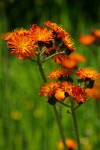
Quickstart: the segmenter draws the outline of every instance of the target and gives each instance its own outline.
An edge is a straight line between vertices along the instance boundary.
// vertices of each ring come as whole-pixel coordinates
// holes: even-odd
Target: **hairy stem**
[[[44,59],[42,62],[43,63],[46,61],[59,54],[64,54],[66,52],[63,51],[61,52],[57,52]]]
[[[61,121],[57,110],[56,105],[53,105],[53,109],[55,113],[56,118],[59,130],[61,137],[64,147],[65,150],[67,150],[67,146],[65,140],[65,138],[63,132]]]
[[[74,104],[74,100],[72,98],[71,101],[71,110],[72,114],[71,112],[72,115],[73,123],[75,136],[77,143],[78,150],[81,150],[81,148],[79,136],[78,129],[76,116]]]

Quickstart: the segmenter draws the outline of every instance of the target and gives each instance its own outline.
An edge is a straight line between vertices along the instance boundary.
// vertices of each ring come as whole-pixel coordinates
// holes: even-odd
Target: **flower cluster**
[[[71,109],[66,112],[68,112],[72,115],[76,138],[77,144],[74,140],[70,139],[64,139],[63,130],[62,132],[61,125],[58,111],[56,107],[56,106],[53,107],[62,139],[58,143],[58,149],[64,150],[67,146],[68,150],[73,150],[77,148],[80,149],[81,144],[80,143],[78,132],[76,115],[75,114],[76,109],[79,108],[80,105],[84,103],[88,100],[87,95],[88,95],[93,98],[98,99],[100,98],[100,91],[99,93],[100,86],[100,82],[98,82],[100,79],[100,73],[99,73],[93,69],[88,67],[84,68],[79,68],[77,64],[86,61],[85,57],[75,52],[75,48],[74,43],[69,33],[66,31],[59,25],[50,21],[46,21],[45,23],[44,21],[44,26],[39,26],[36,24],[31,25],[29,29],[16,29],[12,32],[7,33],[2,35],[0,38],[7,41],[7,47],[11,50],[10,54],[16,54],[17,58],[26,60],[27,59],[31,60],[31,62],[36,63],[40,72],[42,78],[44,82],[44,84],[40,87],[40,91],[39,96],[44,96],[47,98],[47,102],[51,105],[55,105],[57,103],[59,103]],[[100,29],[95,29],[97,30],[92,31],[90,35],[86,35],[80,36],[79,40],[81,44],[87,45],[96,44],[100,44]],[[51,71],[46,77],[44,70],[44,63],[50,59],[51,59],[54,65],[58,67],[54,69],[56,70],[51,70]],[[11,118],[16,121],[18,121],[22,118],[22,114],[20,112],[16,111],[11,113]],[[38,110],[34,112],[34,116],[36,117],[40,117],[42,112],[38,111]],[[27,109],[31,109],[31,108],[29,103]],[[51,69],[50,66],[49,69]]]
[[[44,22],[44,26],[39,26],[35,24],[31,25],[29,29],[28,30],[21,28],[22,29],[17,29],[10,33],[4,34],[2,35],[2,39],[6,40],[8,48],[12,49],[11,54],[17,54],[17,58],[24,59],[31,59],[37,62],[38,66],[43,64],[47,60],[51,58],[60,68],[53,71],[48,75],[46,80],[53,80],[46,83],[44,84],[46,85],[41,86],[40,92],[39,96],[45,96],[48,98],[48,102],[53,105],[58,101],[64,101],[67,97],[71,97],[72,98],[79,104],[83,103],[87,100],[86,96],[86,92],[85,89],[88,88],[92,88],[95,81],[97,79],[100,77],[100,74],[98,73],[94,70],[90,68],[78,69],[77,70],[79,61],[80,62],[84,62],[86,60],[85,57],[79,54],[74,52],[75,50],[74,43],[69,33],[66,31],[60,26],[55,23],[52,23],[51,21],[48,21]],[[88,45],[98,39],[100,40],[100,31],[96,30],[94,30],[91,35],[86,36],[86,40],[84,43],[84,39],[82,36],[79,40],[87,45]],[[77,86],[72,77],[74,73],[74,76],[76,73],[77,80],[79,84]],[[79,83],[84,83],[84,87],[79,85],[81,84]]]
[[[53,50],[57,52],[61,52],[62,50],[66,51],[66,53],[70,54],[73,50],[74,52],[74,44],[71,38],[70,37],[69,33],[64,30],[59,26],[58,27],[56,23],[53,23],[49,21],[43,23],[49,27],[51,28],[49,29],[45,28],[47,27],[42,26],[38,26],[35,24],[32,25],[29,29],[30,30],[22,29],[24,28],[14,30],[13,32],[4,34],[2,35],[2,39],[7,40],[8,49],[9,48],[13,49],[12,50],[11,54],[15,54],[16,53],[18,58],[24,59],[28,58],[32,58],[34,55],[34,57],[39,53],[43,51],[45,51],[45,56],[47,51],[49,51],[50,54]],[[40,49],[37,49],[37,47],[40,47]],[[46,49],[48,48],[49,50]]]

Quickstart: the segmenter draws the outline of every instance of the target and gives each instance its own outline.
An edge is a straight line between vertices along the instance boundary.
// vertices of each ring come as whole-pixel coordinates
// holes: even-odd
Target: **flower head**
[[[85,62],[86,60],[86,58],[84,56],[77,53],[71,53],[69,56],[70,59],[75,61],[78,62]]]
[[[87,88],[86,91],[87,94],[92,98],[98,100],[100,100],[100,89],[96,88],[92,88],[92,89]]]
[[[71,51],[70,52],[74,50],[74,44],[71,38],[69,33],[67,32],[61,27],[55,23],[50,22],[52,21],[48,21],[43,23],[52,29],[55,36],[55,40],[58,41],[60,41],[60,43],[62,46],[60,47],[64,47],[68,49],[67,50]]]
[[[73,97],[77,103],[83,103],[87,100],[86,95],[85,89],[84,91],[80,86],[75,86],[72,90],[72,96],[73,94],[72,98]]]
[[[92,36],[93,34],[96,38],[100,38],[100,29],[94,29],[92,32]]]
[[[72,70],[70,69],[66,69],[62,68],[64,69],[58,69],[54,71],[49,74],[48,78],[56,78],[57,79],[63,76],[66,76],[72,73]]]
[[[67,137],[66,142],[65,140],[68,150],[74,150],[74,148],[77,148],[77,144],[76,144],[75,140],[68,138]],[[63,150],[64,148],[64,146],[62,140],[60,140],[58,141],[58,145],[57,145],[59,150]]]
[[[95,40],[95,37],[92,35],[88,35],[90,34],[86,35],[81,35],[79,38],[79,42],[82,44],[87,46],[92,44]]]
[[[7,45],[8,43],[8,48],[11,48],[12,50],[11,54],[15,54],[16,53],[17,54],[17,58],[24,59],[28,58],[27,57],[31,58],[31,57],[36,55],[38,52],[33,49],[37,46],[33,43],[35,42],[33,41],[24,33],[17,32],[13,34],[8,38],[8,40]]]
[[[53,57],[53,61],[54,59],[55,63],[60,64],[64,67],[69,68],[67,69],[72,69],[76,67],[77,65],[77,61],[75,61],[75,60],[70,58],[70,54],[69,56],[67,56],[64,54],[57,54],[57,55]]]
[[[65,30],[61,28],[59,24],[58,26],[57,24],[50,21],[47,21],[43,23],[52,29],[52,30],[58,33],[60,32],[60,33]]]
[[[18,28],[16,29],[12,32],[10,32],[2,34],[2,35],[1,39],[9,41],[8,40],[12,37],[10,36],[14,36],[14,34],[19,33],[20,34],[24,34],[22,33],[27,34],[29,33],[29,31],[23,28],[18,29],[20,28]]]
[[[48,30],[48,29],[42,26],[40,27],[35,24],[33,24],[30,28],[30,37],[31,37],[33,41],[38,42],[48,43],[53,40],[53,31],[52,30]]]
[[[62,62],[61,64],[62,66],[70,69],[74,69],[77,65],[78,62],[71,58],[69,57],[71,56],[69,56],[65,57],[65,58]]]
[[[62,35],[61,38],[62,36],[62,41],[67,49],[67,51],[68,49],[71,54],[72,50],[73,52],[75,48],[74,47],[74,43],[72,39],[71,38],[70,34],[65,32],[64,31]]]
[[[75,85],[71,82],[67,82],[65,81],[61,83],[60,88],[64,91],[66,95],[71,96],[72,96],[72,90]]]
[[[95,37],[95,43],[96,45],[100,45],[100,29],[94,29],[91,34]]]
[[[92,80],[96,80],[96,79],[100,78],[100,74],[98,73],[96,72],[98,71],[96,71],[91,68],[90,68],[86,67],[88,68],[79,69],[76,71],[76,75],[80,78],[84,80],[88,79]]]
[[[45,95],[43,96],[51,96],[55,94],[55,92],[59,87],[60,86],[58,82],[50,82],[48,83],[44,84],[46,85],[41,86],[40,93],[39,95],[41,96]]]
[[[100,80],[96,80],[92,89],[87,88],[86,90],[85,90],[88,95],[92,98],[98,100],[100,100]]]

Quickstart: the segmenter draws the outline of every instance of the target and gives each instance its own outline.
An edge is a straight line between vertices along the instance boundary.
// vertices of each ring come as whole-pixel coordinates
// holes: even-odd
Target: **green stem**
[[[81,105],[82,104],[78,104],[75,108],[76,111]]]
[[[40,57],[46,50],[46,48],[44,48],[40,53]]]
[[[43,63],[46,61],[59,54],[64,54],[66,52],[62,51],[64,52],[58,52],[51,55],[44,59],[42,62]]]
[[[66,107],[70,107],[70,106],[64,103],[59,100],[56,101]]]
[[[58,112],[55,105],[53,105],[53,109],[55,113],[56,118],[59,131],[59,132],[61,136],[64,147],[65,150],[67,150],[67,148],[64,135],[62,129],[62,127],[61,122],[59,117]],[[39,68],[40,73],[45,84],[46,82],[47,84],[47,80],[44,72],[40,58],[40,57],[38,54],[37,60],[37,64]]]
[[[40,73],[45,84],[46,82],[47,84],[47,80],[45,75],[44,72],[43,67],[39,56],[38,54],[37,60],[37,64],[39,68]]]
[[[64,147],[65,150],[67,150],[67,146],[65,140],[65,138],[63,132],[61,121],[57,110],[56,105],[53,105],[53,109],[55,113],[56,118],[58,126],[58,127],[61,137]]]
[[[71,110],[72,114],[71,112],[73,121],[74,129],[75,137],[77,142],[78,150],[81,150],[81,148],[79,136],[78,129],[76,116],[74,104],[74,100],[72,98],[70,102],[71,102]]]

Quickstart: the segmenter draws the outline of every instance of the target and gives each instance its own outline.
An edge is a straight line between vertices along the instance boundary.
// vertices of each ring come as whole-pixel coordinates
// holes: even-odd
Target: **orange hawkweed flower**
[[[60,33],[65,30],[61,28],[59,24],[58,26],[57,24],[50,21],[47,21],[43,23],[52,29],[56,32],[59,33],[60,31]]]
[[[77,103],[83,103],[87,100],[86,95],[85,89],[84,91],[80,86],[75,86],[74,88],[73,86],[72,92],[73,96],[72,96],[75,100]]]
[[[92,32],[93,35],[97,37],[95,38],[100,38],[100,29],[94,29]]]
[[[70,58],[70,54],[69,56],[67,56],[64,54],[59,54],[55,56],[54,55],[53,60],[56,62],[54,63],[60,64],[64,67],[71,69],[75,68],[77,66],[77,62],[74,60]]]
[[[85,90],[88,95],[92,98],[96,100],[100,100],[100,80],[96,80],[92,89],[87,88],[86,90]]]
[[[65,90],[66,95],[71,96],[72,96],[72,90],[75,85],[71,82],[67,82],[65,81],[61,83],[60,87],[64,92]]]
[[[63,46],[65,46],[69,51],[73,51],[74,49],[74,44],[71,38],[69,33],[65,31],[65,30],[55,23],[50,22],[52,21],[46,21],[48,22],[44,22],[44,24],[51,28],[54,32],[55,38],[57,39],[61,39],[61,40],[63,44]]]
[[[75,150],[73,149],[77,148],[77,142],[76,144],[75,140],[68,138],[67,140],[66,138],[66,142],[65,140],[68,150]],[[64,148],[64,146],[62,140],[59,140],[57,146],[59,150],[63,150]]]
[[[48,29],[42,26],[40,27],[35,24],[33,24],[30,28],[30,37],[31,37],[33,41],[38,42],[48,43],[53,40],[53,31],[52,30],[48,30]]]
[[[94,88],[98,88],[99,90],[100,86],[100,79],[97,79],[96,81],[95,79]]]
[[[64,62],[61,63],[62,66],[70,69],[74,69],[77,65],[78,62],[70,58],[70,56],[66,56],[65,58],[66,59],[62,61]]]
[[[72,70],[70,69],[66,69],[62,68],[64,69],[58,69],[52,72],[48,75],[48,78],[56,78],[57,79],[63,76],[66,76],[72,73]]]
[[[17,33],[21,34],[25,33],[23,34],[28,34],[29,31],[25,29],[21,28],[20,29],[18,28],[16,29],[12,32],[10,32],[2,34],[1,39],[6,40],[8,41],[10,38],[12,36]]]
[[[57,82],[50,82],[48,83],[44,84],[46,85],[41,86],[40,93],[39,95],[41,96],[45,95],[43,96],[50,96],[54,95],[56,90],[59,88],[60,84]]]
[[[95,38],[95,43],[96,45],[100,45],[100,29],[94,29],[91,34],[95,36],[96,40]]]
[[[35,42],[33,41],[24,33],[17,32],[13,34],[8,38],[8,40],[7,45],[8,43],[8,48],[11,48],[13,51],[9,54],[15,54],[16,53],[17,54],[17,58],[24,59],[28,58],[27,57],[31,58],[31,57],[36,55],[38,52],[37,52],[33,49],[37,46],[33,43]]]
[[[66,144],[69,150],[74,150],[72,149],[77,148],[77,144],[76,144],[75,140],[71,139],[66,139]]]
[[[88,79],[87,78],[91,80],[95,80],[99,78],[100,76],[99,72],[98,74],[97,72],[98,71],[96,71],[91,68],[86,67],[88,68],[79,69],[76,71],[76,75],[80,78],[84,80]]]
[[[71,51],[70,52],[74,51],[75,47],[74,49],[74,43],[72,39],[71,38],[70,34],[66,32],[63,32],[62,36],[61,37],[64,44],[67,49]]]
[[[92,87],[94,88],[90,89],[88,88],[87,87],[86,92],[91,98],[98,100],[100,100],[100,89]]]
[[[86,60],[86,58],[84,56],[77,53],[71,53],[69,56],[69,58],[77,62],[85,62]]]
[[[95,40],[95,36],[87,34],[88,35],[81,35],[79,38],[79,42],[84,45],[88,46],[92,44],[93,44],[93,43]]]
[[[3,33],[0,37],[0,39],[4,40],[8,40],[13,34],[13,32],[9,32],[7,33]]]

